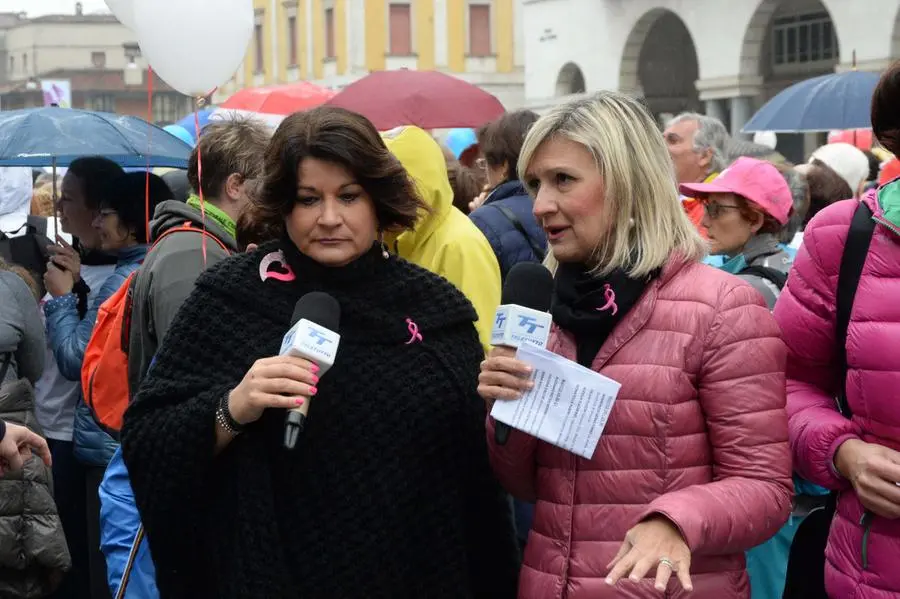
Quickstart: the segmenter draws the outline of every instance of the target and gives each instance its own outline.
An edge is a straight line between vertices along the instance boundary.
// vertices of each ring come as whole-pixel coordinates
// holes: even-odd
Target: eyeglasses
[[[740,210],[740,207],[732,205],[725,205],[714,202],[704,202],[703,205],[708,216],[712,219],[718,219],[722,214],[722,210]]]

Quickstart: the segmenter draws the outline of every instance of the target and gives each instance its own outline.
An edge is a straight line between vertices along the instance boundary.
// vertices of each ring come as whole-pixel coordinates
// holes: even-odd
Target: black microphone
[[[525,343],[544,348],[548,340],[552,319],[549,313],[554,286],[553,277],[549,270],[541,264],[530,262],[522,262],[513,266],[508,273],[502,291],[501,305],[497,311],[492,332],[492,344],[516,349]],[[512,427],[498,421],[495,425],[495,442],[502,445],[507,442]]]
[[[291,319],[292,326],[284,338],[279,354],[303,358],[316,364],[319,368],[318,377],[322,377],[334,363],[340,340],[338,333],[341,310],[337,300],[327,293],[319,292],[309,292],[298,300]],[[310,401],[306,401],[302,406],[288,410],[285,425],[284,446],[289,449],[294,448],[304,427],[309,407]]]

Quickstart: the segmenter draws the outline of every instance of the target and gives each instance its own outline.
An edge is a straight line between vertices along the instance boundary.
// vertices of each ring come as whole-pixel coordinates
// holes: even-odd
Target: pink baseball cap
[[[792,194],[785,179],[775,166],[768,162],[748,157],[740,157],[724,170],[710,183],[686,183],[679,186],[680,191],[683,195],[702,199],[712,193],[733,193],[757,205],[765,212],[782,224],[787,223],[793,204]]]

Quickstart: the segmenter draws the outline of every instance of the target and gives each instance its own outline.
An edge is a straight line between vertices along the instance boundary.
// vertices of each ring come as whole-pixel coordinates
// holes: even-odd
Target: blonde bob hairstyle
[[[537,121],[526,137],[518,164],[519,177],[529,188],[529,166],[536,152],[545,141],[555,138],[563,138],[582,145],[591,152],[605,186],[605,198],[598,198],[597,207],[603,206],[609,226],[609,233],[597,241],[593,256],[595,274],[606,275],[619,268],[634,278],[646,276],[663,266],[673,254],[689,260],[700,260],[706,255],[706,244],[686,215],[676,191],[674,169],[660,130],[640,102],[624,94],[604,91],[590,97],[555,107]],[[553,273],[558,263],[551,250],[544,263]]]

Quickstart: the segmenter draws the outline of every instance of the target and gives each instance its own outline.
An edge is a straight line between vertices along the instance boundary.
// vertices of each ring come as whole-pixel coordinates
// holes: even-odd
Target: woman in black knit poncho
[[[385,252],[378,240],[379,230],[410,228],[422,206],[408,177],[367,119],[339,109],[325,107],[287,117],[276,133],[266,154],[266,177],[256,213],[284,230],[281,239],[218,264],[202,276],[170,329],[152,369],[125,417],[121,444],[153,557],[161,598],[423,598],[503,598],[516,596],[517,556],[508,505],[489,468],[485,440],[483,403],[475,392],[482,352],[473,323],[477,315],[467,300],[447,281]],[[341,305],[340,345],[334,367],[318,382],[309,363],[295,358],[276,358],[296,301],[309,291],[326,291]],[[305,431],[295,450],[283,448],[285,410],[299,399],[310,402]],[[264,275],[259,266],[264,257],[279,251],[295,278]]]

